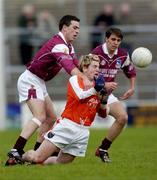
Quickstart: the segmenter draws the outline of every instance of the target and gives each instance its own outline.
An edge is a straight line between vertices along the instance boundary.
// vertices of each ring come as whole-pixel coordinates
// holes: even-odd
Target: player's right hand
[[[129,98],[133,95],[134,91],[134,88],[130,88],[129,90],[124,93],[121,97],[118,98],[121,100],[125,100]]]

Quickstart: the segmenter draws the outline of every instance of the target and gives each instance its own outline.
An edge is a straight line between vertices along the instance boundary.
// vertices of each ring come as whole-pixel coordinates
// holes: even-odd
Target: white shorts
[[[59,122],[54,125],[53,129],[47,132],[44,137],[55,145],[59,148],[65,153],[72,154],[70,155],[84,157],[86,152],[89,136],[89,126],[86,126],[80,125],[72,121],[65,118],[64,119],[60,119]]]
[[[119,102],[118,98],[116,97],[112,94],[110,94],[108,99],[107,104],[110,104],[115,102]]]
[[[46,88],[45,81],[41,79],[34,74],[32,73],[28,70],[27,70],[21,74],[18,80],[17,86],[19,94],[19,102],[21,102],[25,101],[29,99],[37,99],[44,100],[47,95],[48,97],[48,93]]]

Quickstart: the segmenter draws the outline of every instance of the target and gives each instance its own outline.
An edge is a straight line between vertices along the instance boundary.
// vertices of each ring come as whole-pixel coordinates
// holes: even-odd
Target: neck
[[[69,44],[70,43],[66,36],[66,33],[63,31],[61,31],[62,35],[62,37],[67,44]]]
[[[114,50],[110,50],[108,49],[109,56],[112,57],[113,56],[115,51]]]
[[[89,88],[93,87],[94,80],[89,78],[88,76],[84,76],[83,79],[85,87],[85,89],[89,89]]]

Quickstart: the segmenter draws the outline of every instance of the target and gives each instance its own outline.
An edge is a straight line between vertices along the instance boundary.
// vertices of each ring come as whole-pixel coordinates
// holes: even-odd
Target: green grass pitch
[[[20,131],[16,130],[0,131],[0,180],[12,180],[16,179],[25,180],[86,180],[156,180],[157,178],[157,126],[152,127],[143,127],[125,128],[124,130],[117,140],[113,143],[111,148],[109,152],[113,163],[108,164],[102,163],[100,159],[94,156],[95,149],[99,144],[105,135],[108,130],[100,129],[91,129],[90,132],[91,132],[90,137],[88,149],[85,158],[76,158],[74,162],[70,164],[64,165],[52,165],[44,166],[40,165],[28,166],[21,166],[5,167],[4,163],[6,160],[6,154],[11,147],[14,143]],[[30,140],[26,146],[25,150],[30,149],[33,145],[35,141],[35,134]]]

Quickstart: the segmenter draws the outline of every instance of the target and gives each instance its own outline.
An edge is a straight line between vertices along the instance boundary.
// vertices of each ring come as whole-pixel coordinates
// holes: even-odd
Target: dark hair
[[[112,27],[108,28],[108,30],[106,32],[106,38],[108,38],[113,34],[114,34],[122,40],[123,38],[123,34],[121,30],[117,28],[113,27]]]
[[[75,16],[71,15],[66,15],[64,16],[63,16],[59,22],[59,30],[61,31],[63,27],[63,25],[70,26],[71,22],[71,21],[75,21],[80,22],[80,19]]]

